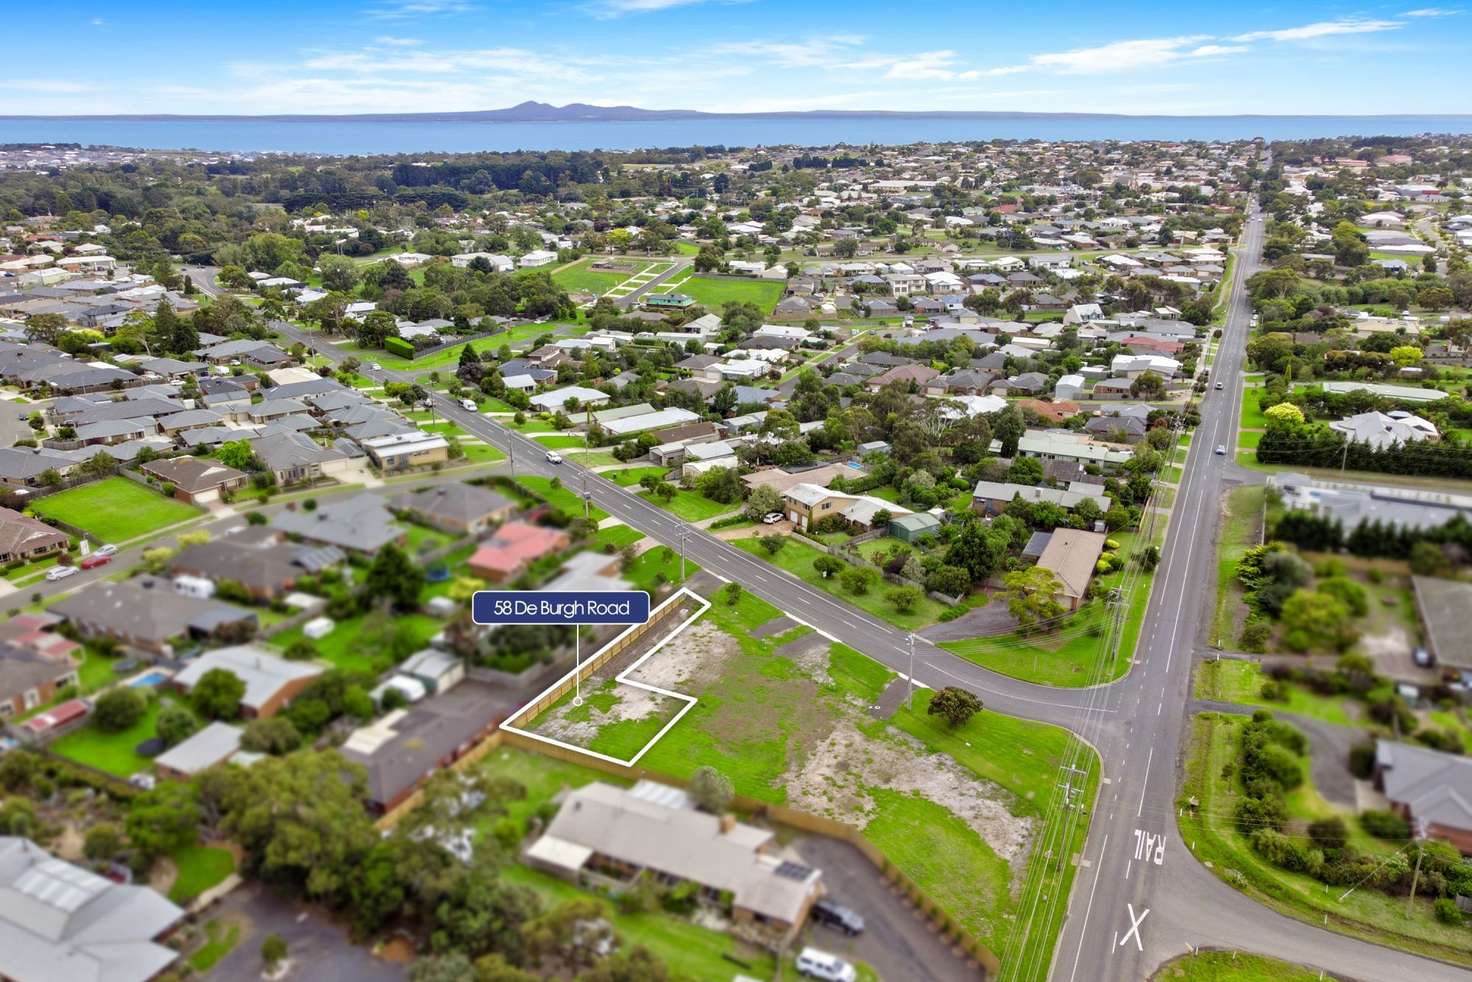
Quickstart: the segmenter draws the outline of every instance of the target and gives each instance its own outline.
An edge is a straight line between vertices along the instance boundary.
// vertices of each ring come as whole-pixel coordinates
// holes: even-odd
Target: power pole
[[[680,577],[682,583],[686,577],[685,553],[688,528],[682,526],[678,532],[680,564]]]
[[[582,476],[582,493],[584,509],[584,516],[585,520],[590,520],[590,494],[588,490],[588,472],[584,470]]]
[[[1426,824],[1424,819],[1417,818],[1416,823],[1417,854],[1410,893],[1408,898],[1406,914],[1408,918],[1412,916],[1414,899],[1417,889],[1426,835]]]
[[[907,637],[909,649],[909,664],[907,698],[907,710],[913,711],[914,673],[915,643],[917,636],[913,633],[909,633]]]

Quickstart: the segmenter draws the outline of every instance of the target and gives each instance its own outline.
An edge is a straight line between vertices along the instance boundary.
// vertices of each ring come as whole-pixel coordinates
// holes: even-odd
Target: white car
[[[1223,390],[1224,386],[1223,382],[1217,381],[1214,385],[1215,390]]]
[[[549,463],[556,464],[560,464],[563,462],[563,458],[561,454],[555,451],[549,451],[545,454],[545,458]]]
[[[852,964],[835,955],[809,947],[803,949],[796,960],[796,969],[800,974],[831,982],[853,982],[856,978],[856,970]]]
[[[468,398],[460,399],[460,405],[466,410],[470,412],[478,412],[478,406],[474,401]]]
[[[116,546],[112,544],[104,544],[93,551],[92,555],[99,556],[114,556],[118,551]]]
[[[136,772],[128,778],[128,783],[142,790],[146,791],[153,790],[156,785],[156,780],[154,775],[144,772]]]
[[[1215,449],[1215,454],[1218,455],[1225,456],[1227,451],[1225,445],[1218,445]]]
[[[76,575],[81,571],[77,567],[73,566],[56,566],[49,570],[45,576],[46,581],[51,582],[56,582],[71,576]]]
[[[769,525],[777,524],[782,521],[784,517],[781,512],[772,512],[765,515],[762,519],[762,524]]]
[[[372,371],[381,371],[382,369],[381,364],[375,361],[370,363],[368,367]]]

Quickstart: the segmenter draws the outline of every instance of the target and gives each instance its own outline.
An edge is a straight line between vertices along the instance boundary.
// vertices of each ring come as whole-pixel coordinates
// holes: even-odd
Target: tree
[[[1131,396],[1135,398],[1161,398],[1166,392],[1164,379],[1158,374],[1152,371],[1144,371],[1131,382],[1130,389]]]
[[[102,694],[96,701],[93,716],[93,725],[104,732],[117,733],[128,729],[141,719],[147,707],[145,698],[137,689],[127,686],[117,686]]]
[[[941,717],[953,728],[962,726],[983,709],[983,703],[976,695],[963,688],[951,686],[947,686],[934,693],[927,709],[927,714]]]
[[[1266,419],[1275,424],[1295,427],[1304,424],[1305,416],[1301,408],[1291,402],[1280,402],[1263,411]]]
[[[1326,593],[1301,588],[1293,592],[1282,605],[1280,620],[1284,627],[1283,644],[1292,650],[1301,652],[1316,649],[1344,650],[1356,640],[1357,633],[1350,625],[1350,611],[1341,599]]]
[[[50,313],[31,314],[24,323],[23,332],[29,341],[57,345],[68,329],[65,317],[60,314]]]
[[[720,771],[709,765],[702,765],[693,773],[688,789],[691,797],[698,807],[708,812],[719,814],[725,813],[730,806],[734,793],[732,782]]]
[[[216,451],[216,457],[222,464],[240,471],[248,471],[253,470],[259,465],[250,444],[246,439],[223,442]]]
[[[996,413],[992,421],[992,430],[994,438],[1000,441],[1000,455],[1009,458],[1016,457],[1019,442],[1026,430],[1026,424],[1020,409],[1015,404]]]
[[[156,736],[168,747],[172,747],[184,741],[198,729],[199,722],[196,716],[183,704],[171,702],[162,707],[158,714],[155,726]]]
[[[398,611],[411,611],[417,608],[424,581],[424,572],[396,545],[390,542],[378,551],[365,577],[361,594],[367,601],[386,600]]]
[[[814,570],[824,579],[828,579],[842,571],[848,564],[837,558],[827,554],[821,554],[813,559],[812,564]]]
[[[878,574],[872,568],[856,566],[848,566],[839,577],[843,586],[847,591],[856,595],[865,595],[878,579]]]
[[[922,597],[919,590],[911,586],[902,586],[889,591],[887,598],[889,602],[897,612],[904,614],[911,613],[918,605]]]
[[[1025,633],[1043,624],[1049,623],[1062,615],[1066,609],[1057,597],[1063,586],[1054,573],[1045,567],[1035,566],[1009,573],[1004,578],[1004,595],[1007,600],[1009,611],[1017,621],[1021,632]]]
[[[312,898],[338,898],[358,873],[358,866],[380,837],[362,804],[366,789],[362,768],[343,759],[336,751],[301,750],[286,757],[265,757],[246,769],[229,769],[229,781],[221,790],[221,830],[244,849],[246,868],[259,876],[296,885]]]
[[[285,939],[275,932],[267,934],[262,942],[260,950],[261,957],[267,971],[274,972],[277,966],[286,958],[288,951],[288,945]]]
[[[269,717],[254,719],[247,724],[241,737],[241,747],[249,751],[279,756],[296,750],[302,744],[302,736],[290,719],[283,714]]]
[[[96,862],[110,862],[121,851],[123,844],[121,832],[115,825],[108,823],[99,823],[88,830],[84,839],[83,853],[87,858]]]
[[[752,490],[743,506],[743,515],[749,520],[754,522],[759,521],[767,514],[781,511],[781,497],[775,489],[769,486],[761,485]]]
[[[196,712],[207,719],[220,720],[232,720],[239,714],[240,702],[246,691],[245,683],[236,675],[226,668],[214,668],[205,672],[199,679],[190,693],[190,700]]]
[[[318,263],[323,287],[330,292],[351,293],[356,287],[359,280],[359,265],[346,258],[331,254],[320,256]]]
[[[1409,561],[1412,572],[1421,576],[1447,576],[1451,571],[1451,564],[1444,550],[1440,544],[1423,539],[1413,544],[1409,554]]]
[[[166,781],[133,799],[125,824],[130,843],[148,860],[194,844],[198,841],[201,816],[200,802],[195,786],[190,783]]]
[[[763,550],[770,556],[774,556],[781,551],[785,544],[786,540],[786,536],[778,534],[772,534],[765,536],[761,536],[758,540]]]

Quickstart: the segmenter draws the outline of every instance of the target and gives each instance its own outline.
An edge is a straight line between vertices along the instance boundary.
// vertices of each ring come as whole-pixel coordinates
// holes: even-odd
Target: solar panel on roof
[[[799,881],[805,881],[812,875],[813,869],[791,861],[783,861],[775,870],[776,875]]]

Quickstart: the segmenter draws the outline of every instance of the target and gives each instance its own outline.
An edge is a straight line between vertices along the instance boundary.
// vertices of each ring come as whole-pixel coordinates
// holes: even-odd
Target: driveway
[[[849,938],[839,930],[809,923],[799,943],[871,965],[884,982],[971,982],[984,978],[984,972],[957,955],[932,932],[927,924],[892,891],[876,868],[856,849],[847,843],[817,835],[800,835],[788,845],[805,863],[821,869],[831,897],[863,916],[867,930],[856,938]]]
[[[979,637],[990,637],[1009,633],[1016,629],[1017,621],[1009,611],[1005,602],[994,597],[986,606],[973,608],[966,613],[950,621],[940,622],[925,628],[917,633],[931,642],[953,641]]]
[[[1348,767],[1350,748],[1357,743],[1363,742],[1370,737],[1365,730],[1328,723],[1309,717],[1279,711],[1278,716],[1304,733],[1309,743],[1311,780],[1322,797],[1332,803],[1352,808],[1356,806],[1356,782]]]
[[[233,914],[247,923],[235,948],[216,965],[209,978],[218,982],[259,982],[263,968],[260,953],[261,940],[269,933],[276,933],[287,941],[292,968],[287,978],[315,982],[400,982],[407,977],[406,967],[376,959],[367,948],[352,944],[344,928],[327,920],[318,910],[277,896],[260,884],[247,883],[230,894],[203,919]]]

